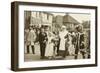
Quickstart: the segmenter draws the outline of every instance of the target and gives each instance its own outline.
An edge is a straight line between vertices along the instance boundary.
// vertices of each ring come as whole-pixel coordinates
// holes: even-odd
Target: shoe
[[[45,57],[42,58],[47,59],[49,58],[45,56]]]
[[[35,54],[34,51],[33,54]]]
[[[40,57],[40,59],[48,59],[48,57],[44,56],[46,57]]]
[[[59,56],[59,54],[55,55],[58,56]]]
[[[40,59],[43,59],[43,57],[40,57]]]
[[[29,54],[29,52],[26,53]]]

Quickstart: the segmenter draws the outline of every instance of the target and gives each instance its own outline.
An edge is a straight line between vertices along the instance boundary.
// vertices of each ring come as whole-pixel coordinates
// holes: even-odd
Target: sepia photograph
[[[32,61],[53,60],[63,60],[80,59],[87,59],[91,58],[90,51],[90,34],[91,32],[90,28],[91,22],[90,20],[91,14],[87,13],[71,13],[51,12],[33,11],[24,11],[24,48],[25,51],[24,56],[24,61]]]
[[[11,7],[11,52],[11,68],[13,71],[17,71],[36,70],[52,69],[67,68],[86,67],[98,66],[97,65],[97,7],[95,6],[87,6],[77,5],[57,4],[42,3],[22,2],[12,2]]]

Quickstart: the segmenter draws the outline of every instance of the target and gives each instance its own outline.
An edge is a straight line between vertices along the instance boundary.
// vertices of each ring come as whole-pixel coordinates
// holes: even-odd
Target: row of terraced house
[[[65,25],[66,26],[68,30],[74,30],[75,26],[76,25],[80,24],[77,20],[67,13],[63,16],[61,15],[56,15],[56,16],[53,14],[49,12],[41,12],[37,11],[39,12],[34,11],[36,12],[32,11],[25,11],[24,17],[25,15],[25,21],[24,19],[25,23],[25,29],[26,29],[30,26],[32,26],[40,28],[42,26],[46,27],[47,29],[48,27],[53,31],[57,30],[58,32],[60,30],[62,25]]]

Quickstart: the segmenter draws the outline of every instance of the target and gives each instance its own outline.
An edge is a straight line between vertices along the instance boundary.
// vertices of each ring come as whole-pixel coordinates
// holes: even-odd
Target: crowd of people
[[[36,53],[35,50],[36,49],[34,45],[37,43],[39,44],[40,48],[40,59],[54,59],[58,56],[61,56],[62,58],[66,58],[66,56],[71,55],[75,56],[74,57],[74,59],[78,59],[78,55],[79,53],[81,54],[83,59],[87,58],[86,57],[85,54],[87,53],[87,49],[88,49],[90,45],[88,42],[88,46],[86,46],[87,44],[85,42],[86,38],[85,35],[87,35],[83,32],[83,28],[82,27],[78,25],[79,26],[76,26],[74,31],[67,30],[66,27],[67,26],[63,26],[62,25],[61,30],[57,31],[45,30],[45,28],[43,27],[37,29],[31,26],[30,26],[28,30],[25,31],[25,43],[27,47],[26,46],[27,50],[27,53],[29,53],[29,46],[31,46],[32,52],[34,54]],[[88,55],[90,58],[90,53]],[[88,36],[87,38],[89,38]]]

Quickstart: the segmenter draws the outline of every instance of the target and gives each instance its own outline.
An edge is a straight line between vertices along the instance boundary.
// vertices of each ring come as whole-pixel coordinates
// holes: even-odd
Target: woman
[[[65,50],[66,52],[66,45],[65,47],[66,42],[66,38],[67,40],[66,36],[68,33],[68,31],[67,31],[65,26],[62,26],[62,29],[60,33],[59,32],[60,40],[60,45],[59,50],[63,53],[63,57],[67,56],[66,55]]]
[[[54,42],[53,43],[54,34],[50,32],[48,34],[48,40],[46,48],[46,53],[45,54],[49,59],[53,59],[54,55],[53,57],[54,50],[53,52]]]

